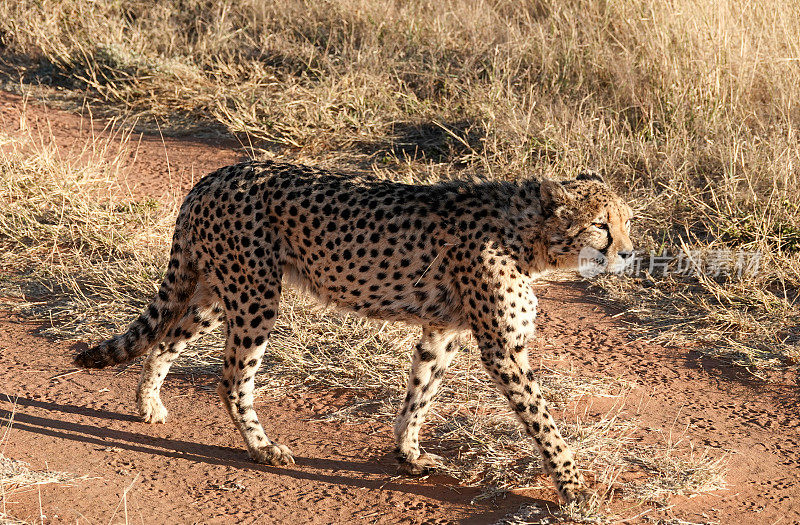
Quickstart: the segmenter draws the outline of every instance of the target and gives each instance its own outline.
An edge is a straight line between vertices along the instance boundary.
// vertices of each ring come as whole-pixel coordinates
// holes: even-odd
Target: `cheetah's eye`
[[[607,229],[607,224],[600,222],[594,222],[593,221],[592,226],[599,229]]]

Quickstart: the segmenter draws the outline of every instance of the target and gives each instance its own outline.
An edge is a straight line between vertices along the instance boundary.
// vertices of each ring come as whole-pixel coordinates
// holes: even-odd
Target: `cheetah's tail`
[[[186,309],[187,304],[195,289],[198,279],[196,264],[190,254],[185,241],[176,227],[169,265],[167,272],[158,292],[144,312],[129,325],[125,333],[120,334],[76,355],[74,361],[75,365],[85,368],[101,368],[130,361],[143,354],[156,343],[161,341],[176,323]]]

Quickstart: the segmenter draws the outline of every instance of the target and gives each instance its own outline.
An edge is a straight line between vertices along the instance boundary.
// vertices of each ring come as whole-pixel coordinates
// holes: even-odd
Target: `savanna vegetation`
[[[439,1],[343,0],[318,2],[243,0],[212,1],[6,0],[0,3],[0,42],[5,80],[10,85],[56,87],[61,97],[90,100],[96,111],[133,118],[142,126],[160,124],[172,133],[214,132],[238,135],[244,141],[284,157],[384,171],[391,177],[419,180],[470,176],[501,178],[528,176],[567,177],[581,166],[595,167],[635,202],[638,213],[636,229],[640,251],[700,253],[701,264],[721,250],[760,252],[757,271],[706,276],[650,275],[605,284],[615,296],[631,305],[660,339],[698,342],[701,347],[750,367],[792,365],[799,359],[797,299],[800,245],[798,159],[800,60],[799,6],[795,2],[693,1]]]

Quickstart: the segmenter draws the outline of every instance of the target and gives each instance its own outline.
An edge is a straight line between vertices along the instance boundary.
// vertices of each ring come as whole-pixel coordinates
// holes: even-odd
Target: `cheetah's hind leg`
[[[136,392],[136,402],[139,415],[146,423],[165,423],[167,416],[167,410],[160,398],[160,390],[164,380],[172,364],[186,347],[188,343],[211,331],[219,325],[224,317],[222,309],[213,298],[202,278],[198,283],[186,310],[176,324],[167,334],[162,342],[151,349],[144,362]]]
[[[274,465],[282,465],[294,463],[292,452],[288,447],[274,442],[268,438],[257,416],[253,403],[254,377],[260,366],[267,343],[267,339],[273,326],[277,313],[281,286],[280,275],[276,279],[262,282],[264,293],[232,293],[230,297],[226,296],[228,304],[237,306],[226,311],[227,327],[227,336],[223,367],[223,376],[217,391],[233,422],[243,437],[250,457],[256,462]]]

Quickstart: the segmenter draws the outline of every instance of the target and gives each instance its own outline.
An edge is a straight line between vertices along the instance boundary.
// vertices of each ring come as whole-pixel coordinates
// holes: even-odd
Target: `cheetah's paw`
[[[563,501],[567,504],[575,502],[574,503],[580,506],[591,502],[593,495],[591,491],[589,490],[581,482],[575,483],[574,482],[565,484],[560,487],[559,494]]]
[[[159,423],[165,423],[167,418],[168,411],[159,398],[146,398],[138,401],[138,411],[140,416],[144,422],[152,424]]]
[[[399,464],[398,469],[401,473],[413,476],[427,475],[432,473],[439,469],[443,466],[444,459],[437,455],[429,453],[423,453],[413,460],[407,459]]]
[[[251,458],[258,463],[267,464],[276,466],[283,465],[296,464],[291,451],[286,445],[273,444],[255,449],[250,452]]]

